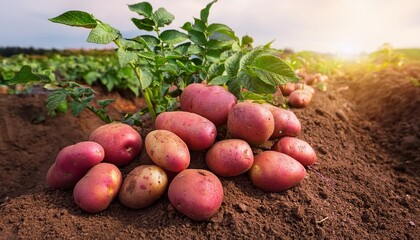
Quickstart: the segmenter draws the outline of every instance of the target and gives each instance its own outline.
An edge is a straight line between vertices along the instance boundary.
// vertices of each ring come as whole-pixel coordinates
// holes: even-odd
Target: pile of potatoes
[[[154,129],[145,136],[144,141],[138,132],[130,126],[122,123],[114,123],[103,125],[92,132],[88,140],[63,148],[58,154],[46,177],[48,186],[61,189],[73,189],[74,203],[86,212],[95,213],[106,209],[116,197],[126,207],[137,209],[148,207],[167,192],[168,198],[174,208],[191,219],[198,221],[207,220],[216,213],[222,204],[224,193],[219,177],[234,177],[248,172],[252,184],[266,192],[279,192],[290,188],[301,182],[306,176],[305,167],[317,162],[317,155],[311,146],[306,142],[297,138],[301,130],[301,125],[294,112],[266,104],[261,104],[250,102],[238,102],[235,96],[222,87],[195,83],[185,88],[180,98],[180,111],[165,112],[158,115],[155,121]],[[154,165],[139,165],[123,178],[119,168],[127,164],[137,157],[143,146]],[[205,160],[207,169],[190,169],[190,150],[206,151]],[[268,142],[274,142],[271,149],[255,154],[252,149]],[[216,141],[218,127],[226,126],[226,138]]]

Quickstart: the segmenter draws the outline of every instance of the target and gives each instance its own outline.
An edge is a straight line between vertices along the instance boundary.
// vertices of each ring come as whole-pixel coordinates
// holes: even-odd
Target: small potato
[[[275,125],[273,134],[271,135],[270,139],[277,139],[283,136],[297,136],[301,131],[301,124],[299,120],[296,116],[292,111],[277,107],[270,104],[262,104],[262,106],[267,107],[271,112],[273,114],[274,120]]]
[[[280,139],[272,146],[272,150],[283,153],[295,159],[300,162],[303,166],[307,166],[311,165],[317,161],[317,157],[316,153],[310,145],[306,142],[297,138],[291,137],[284,137]]]
[[[181,110],[195,113],[204,117],[208,119],[215,124],[216,127],[218,127],[226,124],[229,112],[233,106],[237,103],[237,99],[234,95],[224,88],[220,86],[211,86],[204,84],[198,83],[194,83],[187,86],[182,93],[180,97],[180,106]]]
[[[90,141],[85,141],[63,148],[58,154],[54,162],[47,173],[46,178],[47,185],[53,188],[72,189],[81,178],[85,175],[88,170],[102,161],[105,155],[103,147],[98,143]]]
[[[130,208],[137,209],[144,208],[150,206],[164,194],[168,183],[168,178],[164,170],[159,167],[155,165],[141,165],[132,170],[126,177],[124,180],[118,195],[120,202],[124,205]]]
[[[73,191],[73,195],[76,205],[85,211],[91,213],[96,213],[104,210],[109,207],[109,206],[113,200],[117,195],[120,189],[122,182],[122,175],[119,169],[115,165],[108,163],[99,163],[90,169],[86,174],[75,186]]]
[[[312,99],[312,95],[310,91],[302,89],[304,90],[296,90],[291,93],[288,100],[290,106],[298,108],[303,108],[308,106]]]
[[[289,96],[292,92],[296,90],[296,85],[293,83],[287,83],[283,85],[280,85],[280,89],[283,95],[285,96]]]
[[[227,139],[215,143],[207,152],[205,159],[207,165],[212,172],[220,176],[227,177],[237,176],[249,170],[253,163],[254,159],[253,153],[251,148],[247,142],[243,140],[237,139]]]
[[[175,111],[173,112],[164,112],[158,115],[155,121],[155,125],[156,129],[160,129],[167,130],[174,133],[180,137],[187,145],[189,149],[194,150],[203,150],[207,149],[212,146],[215,141],[217,134],[216,126],[209,120],[197,114],[189,112],[181,111]]]
[[[128,125],[123,123],[114,122],[114,123],[107,124],[99,127],[92,132],[88,140],[99,143],[104,148],[105,152],[105,157],[104,161],[115,164],[117,166],[122,166],[127,164],[135,158],[140,152],[142,148],[142,139],[139,133],[135,129]]]
[[[274,119],[273,115],[270,110],[264,107],[260,104],[247,102],[242,102],[235,105],[230,112],[228,116],[227,131],[232,138],[236,138],[245,140],[251,145],[259,145],[267,141],[274,132]]]
[[[200,221],[207,220],[215,214],[221,206],[224,194],[222,184],[215,174],[209,171],[201,169],[186,169],[175,176],[175,177],[170,184],[168,190],[168,197],[171,203],[177,210],[193,220]]]
[[[146,150],[149,156],[154,163],[159,166],[169,171],[174,172],[179,172],[185,169],[189,166],[190,162],[190,155],[189,150],[185,142],[179,137],[176,134],[166,130],[154,130],[147,135],[145,139],[145,144]]]
[[[289,156],[285,154],[274,151],[265,151],[260,153],[254,157],[254,163],[249,171],[249,175],[252,182],[255,186],[267,192],[278,192],[283,191],[292,187],[296,185],[302,181],[306,175],[306,171],[302,164],[297,161]]]

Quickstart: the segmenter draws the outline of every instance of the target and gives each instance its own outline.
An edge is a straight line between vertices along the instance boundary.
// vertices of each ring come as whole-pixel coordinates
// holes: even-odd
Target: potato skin
[[[264,107],[260,104],[247,102],[240,102],[233,107],[228,115],[227,130],[231,138],[243,139],[251,145],[259,145],[267,141],[274,132],[274,119],[273,115],[270,110]]]
[[[291,93],[288,100],[290,106],[298,108],[303,108],[308,106],[312,99],[312,93],[308,90],[303,89],[301,90],[296,90]]]
[[[145,141],[145,147],[148,154],[152,161],[157,165],[169,171],[174,172],[179,172],[185,169],[189,166],[190,162],[190,155],[189,150],[185,142],[179,137],[175,133],[165,130],[155,130],[146,135]]]
[[[297,138],[291,137],[284,137],[275,142],[271,150],[283,153],[295,159],[300,162],[303,166],[307,166],[311,165],[317,161],[317,154],[313,149],[307,142]]]
[[[172,132],[179,136],[187,145],[189,149],[194,150],[204,150],[209,148],[215,141],[217,134],[216,126],[209,120],[197,114],[189,112],[181,111],[175,111],[173,112],[164,112],[158,115],[155,121],[155,128],[160,129],[167,130]]]
[[[113,200],[117,195],[120,189],[122,182],[122,175],[119,169],[114,165],[110,163],[99,163],[90,169],[86,174],[75,186],[73,191],[73,195],[76,205],[85,211],[89,213],[96,213],[104,210],[109,207],[109,206]]]
[[[285,154],[274,151],[265,151],[258,154],[254,157],[254,163],[249,171],[249,175],[252,182],[255,186],[261,189],[266,192],[278,192],[286,190],[296,185],[302,181],[306,175],[306,171],[302,164],[297,161],[289,156]]]
[[[137,209],[144,208],[150,206],[164,194],[167,186],[168,186],[168,177],[163,169],[155,165],[142,165],[135,168],[126,176],[120,189],[118,197],[120,202],[124,205],[130,208]]]
[[[193,220],[200,221],[207,220],[215,214],[221,206],[224,194],[222,184],[215,174],[209,171],[201,169],[186,169],[178,174],[171,182],[168,189],[168,197],[173,206],[180,212]]]
[[[217,142],[207,151],[205,159],[207,165],[212,172],[220,176],[226,177],[230,177],[237,176],[249,170],[253,163],[254,159],[253,153],[251,147],[246,141],[238,139],[225,139]]]
[[[301,130],[301,124],[299,120],[296,116],[292,111],[277,107],[270,104],[262,104],[262,105],[270,110],[273,115],[275,125],[273,133],[270,137],[270,139],[277,139],[284,136],[296,136],[300,134]]]
[[[56,157],[55,161],[50,168],[46,176],[46,181],[48,186],[53,188],[72,189],[81,178],[85,175],[88,170],[102,161],[105,155],[103,147],[98,143],[90,141],[83,141],[66,147],[61,150]]]
[[[224,88],[220,86],[210,86],[205,84],[199,83],[194,83],[187,86],[183,91],[180,97],[180,107],[182,111],[186,111],[195,113],[204,117],[208,119],[215,124],[216,128],[217,127],[227,124],[227,119],[229,112],[233,106],[237,103],[237,99],[234,95]]]
[[[99,127],[92,132],[89,138],[90,141],[94,141],[100,144],[104,148],[105,152],[105,157],[104,161],[114,164],[117,166],[122,166],[127,164],[135,158],[140,152],[142,148],[142,139],[139,133],[135,129],[130,126],[126,124],[117,122],[113,122]]]

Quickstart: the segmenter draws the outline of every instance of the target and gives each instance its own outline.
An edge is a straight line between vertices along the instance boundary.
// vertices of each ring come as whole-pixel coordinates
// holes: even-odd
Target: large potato
[[[204,84],[198,83],[194,83],[187,86],[182,93],[180,97],[180,104],[181,110],[195,113],[200,115],[210,120],[218,127],[226,124],[227,120],[228,114],[231,109],[236,103],[237,99],[234,95],[224,88],[220,86],[209,86]]]
[[[267,192],[278,192],[283,191],[292,187],[296,185],[302,181],[306,175],[306,171],[303,165],[294,159],[289,156],[285,154],[274,151],[265,151],[260,153],[254,157],[254,163],[249,171],[249,175],[252,182],[255,186]]]
[[[252,150],[248,143],[246,141],[238,139],[228,139],[217,142],[207,151],[205,159],[207,165],[212,172],[220,176],[227,177],[237,176],[249,170],[253,163],[254,158]]]
[[[264,107],[260,104],[247,102],[242,102],[235,105],[231,110],[228,116],[227,130],[231,138],[237,138],[242,139],[246,141],[252,145],[259,145],[267,141],[274,132],[274,119],[273,115],[270,110]]]
[[[189,166],[190,162],[190,155],[189,150],[185,142],[179,137],[176,134],[166,130],[155,130],[146,135],[145,141],[145,147],[148,154],[152,161],[157,165],[169,171],[174,172],[179,172],[185,169]]]
[[[300,162],[302,165],[307,166],[311,165],[317,161],[317,155],[315,151],[313,149],[307,142],[297,138],[291,137],[284,137],[280,139],[272,146],[272,150],[280,152],[290,156]]]
[[[80,179],[85,175],[88,170],[103,160],[105,155],[103,147],[98,143],[90,141],[85,141],[63,148],[58,154],[54,162],[47,173],[46,180],[48,186],[54,188],[69,189],[73,188]]]
[[[301,131],[301,124],[299,120],[296,116],[292,111],[277,107],[270,104],[262,104],[263,106],[268,108],[271,112],[273,114],[274,120],[275,125],[273,134],[271,135],[270,139],[277,139],[284,136],[297,136]]]
[[[115,165],[108,163],[99,163],[90,169],[83,178],[79,180],[75,186],[73,191],[73,195],[76,205],[85,211],[91,213],[96,213],[104,210],[109,207],[109,206],[113,200],[117,195],[120,189],[122,182],[122,175],[119,169]]]
[[[215,174],[209,171],[201,169],[186,169],[175,176],[175,177],[170,184],[168,190],[168,197],[173,206],[179,211],[191,219],[198,221],[207,220],[216,213],[221,206],[224,194],[222,184]]]
[[[165,192],[166,188],[168,184],[168,178],[164,170],[159,167],[155,165],[142,165],[135,168],[128,174],[124,180],[118,195],[120,202],[124,205],[130,208],[137,209],[148,207],[161,197]]]
[[[135,129],[128,125],[123,123],[114,122],[114,123],[107,124],[99,127],[92,132],[89,138],[90,141],[94,141],[100,144],[104,148],[105,152],[105,157],[104,161],[115,164],[117,166],[122,166],[127,164],[131,161],[140,153],[142,146],[142,139],[139,133]]]
[[[301,90],[296,90],[291,93],[288,99],[289,105],[296,108],[303,108],[308,106],[312,99],[313,94],[308,90],[303,89]]]
[[[180,137],[187,145],[191,150],[203,150],[207,149],[212,146],[215,141],[217,134],[216,126],[209,120],[197,114],[189,112],[181,111],[177,111],[173,112],[164,112],[158,115],[155,121],[155,125],[156,129],[161,129],[170,131],[174,133]]]

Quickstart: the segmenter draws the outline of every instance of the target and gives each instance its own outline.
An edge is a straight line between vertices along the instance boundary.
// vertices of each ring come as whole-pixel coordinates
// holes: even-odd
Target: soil
[[[87,139],[91,131],[102,124],[93,114],[84,111],[79,119],[69,113],[45,118],[44,95],[0,95],[0,239],[414,239],[420,239],[420,89],[407,80],[420,75],[420,66],[411,66],[403,69],[388,69],[374,73],[345,73],[329,79],[329,91],[317,93],[308,107],[304,109],[292,109],[301,121],[304,128],[299,138],[307,141],[317,152],[319,160],[316,164],[307,168],[308,176],[298,185],[281,193],[266,193],[253,186],[246,174],[232,178],[221,178],[225,195],[221,209],[209,221],[199,222],[192,221],[175,210],[165,196],[150,207],[140,210],[131,210],[114,201],[108,209],[98,214],[86,214],[74,204],[71,191],[49,189],[45,183],[45,174],[61,148]],[[113,97],[118,99],[111,109],[113,113],[132,111],[141,101],[133,102],[116,93],[110,94],[102,93],[100,98]],[[121,170],[125,175],[136,166],[150,161],[143,150],[139,157]],[[192,152],[192,168],[206,168],[203,158],[205,152]],[[144,138],[150,128],[139,129]]]

